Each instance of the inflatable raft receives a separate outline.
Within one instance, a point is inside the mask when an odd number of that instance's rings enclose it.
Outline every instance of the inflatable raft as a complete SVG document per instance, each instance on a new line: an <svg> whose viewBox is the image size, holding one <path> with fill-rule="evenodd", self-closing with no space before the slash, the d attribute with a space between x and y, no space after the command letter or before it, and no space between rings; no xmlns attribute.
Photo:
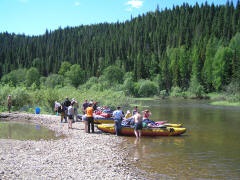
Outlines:
<svg viewBox="0 0 240 180"><path fill-rule="evenodd" d="M177 136L185 133L186 132L186 128L182 127L170 127L162 125L163 126L155 127L151 127L143 128L142 131L142 136ZM97 127L100 130L106 133L116 134L115 133L114 124L98 124ZM129 126L127 127L123 126L120 131L122 135L130 136L134 136L134 130L133 126Z"/></svg>

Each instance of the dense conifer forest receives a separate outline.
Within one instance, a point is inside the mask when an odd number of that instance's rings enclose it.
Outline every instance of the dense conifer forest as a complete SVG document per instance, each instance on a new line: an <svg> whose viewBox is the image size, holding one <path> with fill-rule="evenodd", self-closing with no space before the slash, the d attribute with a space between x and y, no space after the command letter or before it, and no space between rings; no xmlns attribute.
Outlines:
<svg viewBox="0 0 240 180"><path fill-rule="evenodd" d="M235 5L228 0L225 5L203 4L195 4L193 7L186 3L179 6L174 6L170 9L161 10L157 6L155 11L143 14L124 22L93 24L95 25L81 25L77 27L70 27L62 28L52 31L46 30L45 35L33 36L27 36L23 34L11 34L7 32L0 33L0 76L2 83L7 84L10 80L13 85L16 85L18 80L12 78L11 73L22 71L26 72L25 83L30 87L34 81L32 76L41 77L45 78L55 75L55 80L61 75L68 77L78 76L79 78L72 81L73 86L78 87L78 86L103 75L108 76L111 81L116 81L120 84L125 83L127 89L127 76L131 75L131 82L136 82L143 80L155 83L159 92L165 90L167 92L176 87L182 90L186 90L190 88L199 88L205 92L214 92L221 91L232 83L240 82L240 1ZM125 78L120 79L114 78L114 73L121 70ZM67 74L68 70L79 73L71 75ZM18 74L18 78L22 77ZM137 94L132 91L132 94ZM129 90L131 93L131 86Z"/></svg>

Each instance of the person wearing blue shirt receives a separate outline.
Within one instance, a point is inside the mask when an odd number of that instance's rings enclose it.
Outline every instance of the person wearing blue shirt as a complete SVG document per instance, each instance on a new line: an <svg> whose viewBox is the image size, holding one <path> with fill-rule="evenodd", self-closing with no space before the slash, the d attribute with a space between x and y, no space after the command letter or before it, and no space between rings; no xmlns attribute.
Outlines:
<svg viewBox="0 0 240 180"><path fill-rule="evenodd" d="M117 107L117 108L113 113L115 128L116 135L118 136L120 135L121 125L122 120L124 116L124 114L121 109L121 107Z"/></svg>

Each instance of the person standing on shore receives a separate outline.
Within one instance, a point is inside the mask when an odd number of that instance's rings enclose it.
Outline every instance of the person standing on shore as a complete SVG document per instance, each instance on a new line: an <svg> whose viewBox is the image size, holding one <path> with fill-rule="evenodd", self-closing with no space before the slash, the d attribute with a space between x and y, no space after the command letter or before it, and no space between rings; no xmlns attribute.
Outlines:
<svg viewBox="0 0 240 180"><path fill-rule="evenodd" d="M71 104L71 102L67 96L64 102L64 105L68 108Z"/></svg>
<svg viewBox="0 0 240 180"><path fill-rule="evenodd" d="M12 105L12 100L11 95L8 95L7 101L8 111L10 114Z"/></svg>
<svg viewBox="0 0 240 180"><path fill-rule="evenodd" d="M97 106L98 102L94 101L93 104L94 113L97 109Z"/></svg>
<svg viewBox="0 0 240 180"><path fill-rule="evenodd" d="M86 132L90 133L90 127L92 131L93 134L94 132L94 125L93 110L94 112L92 105L92 103L89 103L89 105L86 109L86 115L88 127L88 131Z"/></svg>
<svg viewBox="0 0 240 180"><path fill-rule="evenodd" d="M73 121L76 121L76 123L78 119L77 114L78 116L78 110L79 106L77 101L73 98L71 102L73 105L74 110L74 114Z"/></svg>
<svg viewBox="0 0 240 180"><path fill-rule="evenodd" d="M85 100L83 104L82 105L82 110L83 114L86 114L86 109L89 105L88 100Z"/></svg>
<svg viewBox="0 0 240 180"><path fill-rule="evenodd" d="M74 110L72 102L69 107L68 105L68 128L71 129L72 129L72 124L73 122Z"/></svg>
<svg viewBox="0 0 240 180"><path fill-rule="evenodd" d="M67 96L64 102L64 106L66 107L65 116L66 114L66 122L68 118L68 108L71 104L71 102Z"/></svg>
<svg viewBox="0 0 240 180"><path fill-rule="evenodd" d="M65 112L66 112L66 106L65 108L64 103L61 103L61 105L58 109L58 113L60 113L61 117L61 122L62 124L64 118L65 122L66 124L67 122L67 120Z"/></svg>
<svg viewBox="0 0 240 180"><path fill-rule="evenodd" d="M61 105L59 102L55 101L54 108L54 110L56 114L57 116L59 112L58 111L58 110Z"/></svg>
<svg viewBox="0 0 240 180"><path fill-rule="evenodd" d="M142 118L141 114L138 113L140 112L136 112L134 116L134 132L137 139L139 139L141 136L143 126L142 125Z"/></svg>
<svg viewBox="0 0 240 180"><path fill-rule="evenodd" d="M121 107L117 107L117 108L113 113L115 128L116 135L118 136L120 135L121 125L122 120L124 116L123 111L122 113Z"/></svg>

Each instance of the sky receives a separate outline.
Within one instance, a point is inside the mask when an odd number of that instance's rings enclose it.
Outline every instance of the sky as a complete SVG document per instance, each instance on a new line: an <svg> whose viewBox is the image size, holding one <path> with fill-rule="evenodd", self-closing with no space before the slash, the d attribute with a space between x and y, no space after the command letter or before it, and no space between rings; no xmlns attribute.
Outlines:
<svg viewBox="0 0 240 180"><path fill-rule="evenodd" d="M42 35L47 31L53 31L60 28L64 29L66 27L76 27L82 25L91 25L101 23L109 23L124 22L131 19L131 17L136 17L151 11L155 11L158 5L160 10L169 9L177 5L181 6L184 2L190 5L195 5L197 1L199 5L206 2L211 5L212 3L215 5L226 5L227 0L177 0L0 0L0 33L5 32L19 34L23 34L31 36L36 35ZM236 5L237 0L231 0Z"/></svg>

